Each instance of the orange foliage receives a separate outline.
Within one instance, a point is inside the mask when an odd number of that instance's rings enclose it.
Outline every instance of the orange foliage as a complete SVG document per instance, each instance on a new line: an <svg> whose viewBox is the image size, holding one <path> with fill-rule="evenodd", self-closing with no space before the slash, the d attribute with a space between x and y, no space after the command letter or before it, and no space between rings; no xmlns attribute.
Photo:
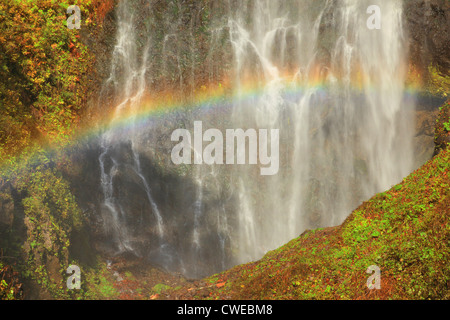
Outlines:
<svg viewBox="0 0 450 320"><path fill-rule="evenodd" d="M96 19L97 23L101 24L104 20L106 15L113 9L115 5L115 1L113 0L93 0L93 5L95 9L96 15Z"/></svg>

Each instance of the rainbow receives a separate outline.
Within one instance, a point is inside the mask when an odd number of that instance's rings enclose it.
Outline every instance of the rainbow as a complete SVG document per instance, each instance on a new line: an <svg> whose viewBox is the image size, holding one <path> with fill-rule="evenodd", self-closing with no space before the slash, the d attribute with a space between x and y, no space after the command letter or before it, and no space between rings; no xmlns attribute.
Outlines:
<svg viewBox="0 0 450 320"><path fill-rule="evenodd" d="M193 93L192 97L188 98L172 93L160 93L154 96L150 93L140 101L139 105L120 112L119 115L112 111L111 116L97 122L94 127L90 126L81 131L77 139L85 137L96 136L108 130L123 129L133 126L138 127L143 126L148 119L162 117L173 112L186 111L194 109L209 109L213 111L223 108L228 108L236 104L254 101L262 96L270 83L261 84L256 81L248 81L234 89L230 85L228 81L225 85L220 82L201 87ZM284 77L276 80L282 82L283 87L282 92L285 97L292 101L297 101L309 90L313 90L315 94L324 98L331 89L330 85L322 81L317 81L312 83L302 84L287 77ZM418 84L412 84L404 87L405 96L412 99L420 90ZM351 89L355 94L362 93L365 89L361 82L352 84ZM377 90L372 87L367 90Z"/></svg>
<svg viewBox="0 0 450 320"><path fill-rule="evenodd" d="M263 82L259 79L253 79L248 77L244 80L240 81L239 85L235 85L229 80L203 85L192 93L191 97L186 97L179 93L169 92L148 93L142 98L137 106L126 108L118 114L111 108L107 109L108 116L98 116L85 124L81 124L74 134L67 141L50 144L37 149L43 148L47 150L62 148L68 148L99 137L107 131L121 130L125 132L131 128L138 129L148 125L148 120L166 116L173 112L183 112L195 109L203 109L212 112L223 109L227 109L236 104L254 101L262 96L267 88L274 82L282 83L283 96L292 101L298 101L307 90L312 90L320 97L324 97L331 90L330 85L322 78L318 76L311 77L312 80L306 83L296 80L294 75L285 74L272 82ZM410 99L414 99L421 87L420 81L410 81L405 87L405 96ZM351 83L351 90L357 93L362 93L365 89L360 77ZM10 159L0 164L0 169L14 161ZM375 88L368 88L368 90L375 90Z"/></svg>

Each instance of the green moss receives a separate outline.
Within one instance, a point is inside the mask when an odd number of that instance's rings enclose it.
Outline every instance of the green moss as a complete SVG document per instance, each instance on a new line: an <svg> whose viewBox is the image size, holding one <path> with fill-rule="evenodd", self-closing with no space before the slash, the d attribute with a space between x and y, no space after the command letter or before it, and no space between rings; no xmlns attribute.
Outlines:
<svg viewBox="0 0 450 320"><path fill-rule="evenodd" d="M169 286L164 284L157 284L152 288L152 292L154 292L156 294L160 294L165 291L168 290L173 289Z"/></svg>
<svg viewBox="0 0 450 320"><path fill-rule="evenodd" d="M21 289L22 285L19 280L17 276L17 272L15 272L11 266L3 264L0 260L0 300L18 300L23 299Z"/></svg>
<svg viewBox="0 0 450 320"><path fill-rule="evenodd" d="M12 1L0 3L0 80L0 186L2 197L14 195L15 215L23 218L23 227L16 216L13 228L26 231L14 236L11 231L7 238L1 239L2 248L14 253L18 260L18 270L25 279L33 281L54 298L68 298L77 295L65 287L65 271L70 264L78 263L69 259L70 237L72 232L81 228L84 222L76 200L62 174L68 164L63 153L58 150L69 142L86 105L87 98L93 89L92 80L94 57L83 43L80 30L70 30L65 25L67 7L72 4L79 5L82 11L83 25L88 26L93 19L92 1L77 0L73 1ZM51 143L54 148L51 152L44 151L46 143ZM4 192L7 185L11 192ZM85 27L85 33L92 32Z"/></svg>
<svg viewBox="0 0 450 320"><path fill-rule="evenodd" d="M110 300L117 299L120 294L115 285L115 279L108 269L105 263L98 263L95 268L89 269L84 272L84 280L82 280L82 287L80 292L78 292L78 297L89 300Z"/></svg>
<svg viewBox="0 0 450 320"><path fill-rule="evenodd" d="M436 149L435 153L439 152L443 149L447 148L450 142L450 100L449 100L440 108L438 117L436 121L435 132L435 141Z"/></svg>
<svg viewBox="0 0 450 320"><path fill-rule="evenodd" d="M450 150L447 149L405 179L402 183L383 193L376 195L352 213L342 226L305 232L302 236L269 253L260 261L236 267L207 279L214 284L219 278L227 284L219 288L212 286L211 300L225 297L234 299L450 299L447 285L450 278L450 215ZM381 290L370 291L365 284L369 276L366 272L367 268L376 264L381 270Z"/></svg>
<svg viewBox="0 0 450 320"><path fill-rule="evenodd" d="M83 223L82 215L75 198L71 192L68 182L64 179L58 166L65 166L58 154L51 156L42 150L33 154L33 156L22 156L10 166L0 168L0 176L16 194L14 200L17 205L16 215L23 216L23 227L26 231L24 238L16 238L6 242L7 246L2 248L13 251L17 244L11 242L21 242L20 251L15 253L18 259L18 269L26 279L35 281L42 289L48 292L55 298L69 298L72 293L67 291L65 284L65 271L69 265L78 263L69 260L70 236L73 231L80 229Z"/></svg>
<svg viewBox="0 0 450 320"><path fill-rule="evenodd" d="M437 66L431 65L428 68L428 74L429 80L426 86L426 91L433 96L448 97L450 90L450 78L447 74L446 76Z"/></svg>
<svg viewBox="0 0 450 320"><path fill-rule="evenodd" d="M70 30L65 26L66 16L66 9L70 1L2 1L0 5L0 45L2 49L0 55L0 116L0 157L3 161L13 154L20 154L35 141L57 143L67 140L74 131L77 122L86 103L86 98L92 89L91 76L95 59L82 42L79 29ZM70 3L79 5L82 11L82 16L89 17L89 7L92 1L83 1L78 0Z"/></svg>

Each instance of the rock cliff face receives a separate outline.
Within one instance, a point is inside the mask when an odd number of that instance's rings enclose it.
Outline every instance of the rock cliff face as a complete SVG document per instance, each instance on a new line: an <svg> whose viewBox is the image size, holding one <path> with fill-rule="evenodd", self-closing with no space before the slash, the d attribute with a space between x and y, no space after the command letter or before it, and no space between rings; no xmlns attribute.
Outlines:
<svg viewBox="0 0 450 320"><path fill-rule="evenodd" d="M213 34L212 27L224 22L213 13L226 10L225 2L205 1L174 1L168 6L159 1L151 1L153 12L150 18L145 16L146 6L138 14L141 20L149 19L146 23L137 24L136 35L145 38L145 30L151 30L155 43L150 51L152 56L152 73L146 81L154 93L162 88L191 92L209 80L218 80L223 71L229 69L231 57L223 39L212 39L218 34ZM410 65L417 69L427 82L430 64L436 66L443 75L448 75L450 62L447 52L449 45L448 25L449 1L425 0L404 1L406 27L410 41ZM73 183L74 191L82 201L83 210L91 214L92 224L100 250L105 244L104 239L109 237L102 233L101 206L98 202L102 197L100 190L93 191L82 188L88 180L90 185L98 183L99 172L95 169L98 156L95 146L85 155L75 162L81 167L79 171L93 173L89 177L75 176L69 178ZM420 97L417 102L415 148L416 168L431 158L434 152L434 139L435 125L442 99ZM138 181L134 181L132 173L116 177L124 187L114 191L130 201L127 210L136 213L130 224L139 226L149 238L153 238L152 221L144 221L138 224L141 212L150 212L150 208L139 201L145 197ZM117 28L114 9L106 16L103 27L95 41L89 40L92 48L98 57L98 71L100 78L108 78L111 52L114 48ZM181 181L178 176L160 172L161 166L155 162L155 168L147 168L153 178L151 187L159 198L167 197L170 191L190 181ZM185 199L195 197L189 193L169 201L174 207L166 209L174 213L181 208L186 211L193 210L182 205ZM114 88L104 88L99 106L103 113L107 112L104 108L113 96ZM333 18L331 14L323 18L323 25L320 29L323 34L321 38L326 39L333 36L328 26ZM325 65L329 62L329 53L324 39L319 53ZM136 1L137 5L144 5L142 1ZM227 31L221 33L226 38ZM143 246L142 251L150 250Z"/></svg>
<svg viewBox="0 0 450 320"><path fill-rule="evenodd" d="M14 217L14 205L13 200L9 194L7 193L0 193L0 231L2 231L2 228L6 227L7 228L12 225Z"/></svg>
<svg viewBox="0 0 450 320"><path fill-rule="evenodd" d="M450 56L447 49L450 48L450 37L449 33L450 19L450 2L445 0L410 0L404 2L405 21L408 32L409 44L409 56L410 66L420 73L423 83L424 89L435 86L439 86L440 93L449 92L448 83L433 83L432 76L430 73L430 66L433 66L441 79L450 75ZM414 139L415 151L418 164L422 164L436 154L435 147L435 142L439 146L443 141L442 135L435 141L435 128L439 113L439 107L445 102L445 98L441 97L431 97L425 91L425 96L419 95L416 103L417 107L416 114L416 135Z"/></svg>
<svg viewBox="0 0 450 320"><path fill-rule="evenodd" d="M414 65L422 72L426 75L429 65L431 64L439 66L442 73L449 75L450 67L450 56L448 53L450 46L450 38L449 34L450 26L450 2L446 0L410 0L404 1L406 22L409 33L410 45L410 62Z"/></svg>
<svg viewBox="0 0 450 320"><path fill-rule="evenodd" d="M440 108L440 110L436 124L435 133L435 150L434 155L436 155L446 148L447 148L450 143L450 99Z"/></svg>

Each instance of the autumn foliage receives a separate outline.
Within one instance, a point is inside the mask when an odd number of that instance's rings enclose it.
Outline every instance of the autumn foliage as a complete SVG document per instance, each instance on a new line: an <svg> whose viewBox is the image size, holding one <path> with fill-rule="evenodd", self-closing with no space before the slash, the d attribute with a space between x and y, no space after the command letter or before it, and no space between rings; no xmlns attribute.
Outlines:
<svg viewBox="0 0 450 320"><path fill-rule="evenodd" d="M94 59L81 40L80 34L82 30L68 29L66 8L70 5L65 1L0 1L0 158L3 160L9 155L18 153L34 142L55 142L55 140L67 138L73 130L87 101ZM71 4L79 5L83 13L89 12L89 7L84 4L91 1L71 1ZM82 18L90 19L88 14L82 14Z"/></svg>

